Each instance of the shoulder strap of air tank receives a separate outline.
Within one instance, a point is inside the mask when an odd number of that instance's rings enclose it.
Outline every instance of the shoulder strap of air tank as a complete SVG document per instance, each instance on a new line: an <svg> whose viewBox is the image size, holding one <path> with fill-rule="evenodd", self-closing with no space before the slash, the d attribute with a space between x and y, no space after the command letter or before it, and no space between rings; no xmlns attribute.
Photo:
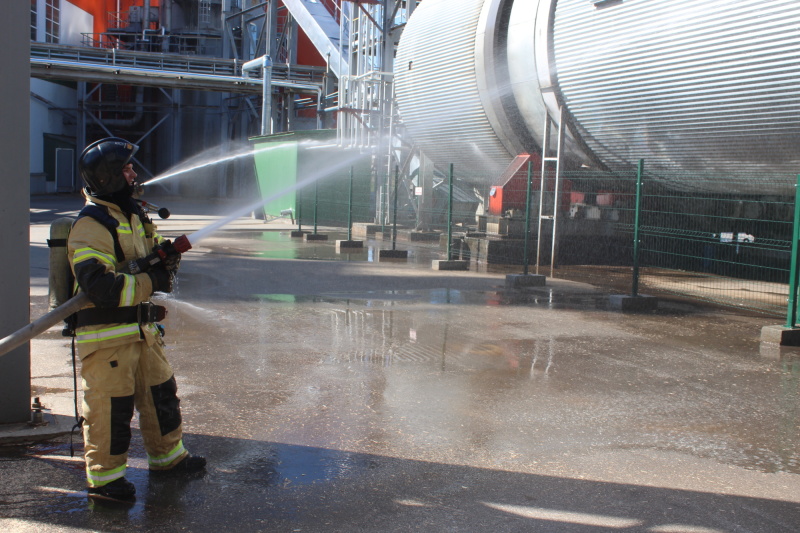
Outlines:
<svg viewBox="0 0 800 533"><path fill-rule="evenodd" d="M109 230L112 236L114 244L115 254L118 262L123 262L125 258L124 253L121 247L116 229L120 225L118 221L108 213L108 208L104 206L100 206L95 204L91 204L84 207L79 214L78 219L88 216L96 220Z"/></svg>

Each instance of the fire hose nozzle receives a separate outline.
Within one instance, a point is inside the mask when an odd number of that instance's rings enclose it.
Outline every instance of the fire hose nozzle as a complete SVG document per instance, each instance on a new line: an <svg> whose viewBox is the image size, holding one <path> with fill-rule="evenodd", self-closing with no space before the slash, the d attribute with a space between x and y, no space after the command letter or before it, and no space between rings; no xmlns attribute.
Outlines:
<svg viewBox="0 0 800 533"><path fill-rule="evenodd" d="M173 245L178 252L183 253L191 249L192 246L187 236L185 234L180 236L174 240Z"/></svg>
<svg viewBox="0 0 800 533"><path fill-rule="evenodd" d="M169 265L174 266L182 253L187 251L193 247L185 234L180 236L173 241L166 240L153 248L153 252L146 257L128 262L128 273L135 274L146 272L152 267L159 263L163 263L170 269Z"/></svg>

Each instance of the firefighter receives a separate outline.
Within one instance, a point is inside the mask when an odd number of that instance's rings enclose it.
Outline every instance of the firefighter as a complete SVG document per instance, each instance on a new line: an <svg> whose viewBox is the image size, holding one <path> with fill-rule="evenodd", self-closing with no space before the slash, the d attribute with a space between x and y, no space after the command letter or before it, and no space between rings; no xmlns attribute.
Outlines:
<svg viewBox="0 0 800 533"><path fill-rule="evenodd" d="M142 260L156 245L169 250L169 241L156 234L155 227L134 199L136 173L129 162L139 147L121 138L106 138L90 144L80 156L79 169L86 186L84 193L87 203L71 230L68 241L68 255L78 290L85 292L92 304L76 313L74 323L77 348L81 363L86 471L89 496L128 500L135 499L135 486L125 478L131 433L130 425L135 407L139 413L141 432L147 454L151 476L184 474L204 471L206 458L189 454L183 445L181 415L173 371L165 356L160 324L166 313L164 308L149 302L154 292L172 292L174 277L180 262L180 254L176 252L154 265Z"/></svg>

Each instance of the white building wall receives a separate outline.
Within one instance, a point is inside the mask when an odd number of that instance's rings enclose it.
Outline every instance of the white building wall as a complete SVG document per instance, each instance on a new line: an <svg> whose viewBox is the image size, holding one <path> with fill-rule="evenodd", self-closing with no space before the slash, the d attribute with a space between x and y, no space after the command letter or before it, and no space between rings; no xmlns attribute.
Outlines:
<svg viewBox="0 0 800 533"><path fill-rule="evenodd" d="M77 91L67 85L31 78L30 83L30 159L31 187L32 192L54 192L55 182L45 182L42 175L44 171L44 134L50 134L71 137L75 136L75 119L69 119L65 125L65 113L50 108L55 107L67 110L73 117L77 117ZM82 45L82 33L90 33L93 29L93 16L66 0L60 0L60 43L78 46ZM38 0L37 9L37 41L45 41L45 15L46 5L45 0ZM35 94L53 104L48 104L33 96Z"/></svg>
<svg viewBox="0 0 800 533"><path fill-rule="evenodd" d="M69 121L73 124L64 125L65 116L63 112L50 109L50 105L33 96L35 94L52 103L56 107L68 110L73 117L77 117L77 91L65 86L39 79L31 78L30 83L30 90L32 94L30 98L30 123L31 127L30 142L30 173L43 173L43 134L48 133L58 135L72 136L75 132L74 127L74 120Z"/></svg>
<svg viewBox="0 0 800 533"><path fill-rule="evenodd" d="M87 12L64 0L61 0L61 13L60 44L74 45L77 46L81 45L83 41L83 33L91 33L93 30L93 16Z"/></svg>
<svg viewBox="0 0 800 533"><path fill-rule="evenodd" d="M59 44L81 45L83 37L81 33L91 33L93 30L93 17L92 15L66 0L60 0L60 33ZM37 34L36 41L45 42L46 16L46 0L37 0Z"/></svg>

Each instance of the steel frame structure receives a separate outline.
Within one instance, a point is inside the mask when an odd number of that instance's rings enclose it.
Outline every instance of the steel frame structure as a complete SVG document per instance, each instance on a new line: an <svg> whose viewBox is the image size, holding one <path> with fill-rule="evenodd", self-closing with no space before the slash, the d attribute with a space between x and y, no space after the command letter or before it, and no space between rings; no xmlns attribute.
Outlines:
<svg viewBox="0 0 800 533"><path fill-rule="evenodd" d="M395 50L407 20L418 4L418 0L375 0L368 2L337 0L335 4L340 22L340 43L346 43L341 55L347 54L350 71L349 75L340 77L338 88L338 106L332 109L338 110L337 137L340 146L372 151L376 161L377 180L385 173L385 182L375 184L379 190L376 201L376 223L388 223L393 204L391 181L395 167L399 167L402 176L406 176L410 159L413 152L400 127L394 103L394 90L393 75ZM413 188L405 177L403 190L412 198Z"/></svg>
<svg viewBox="0 0 800 533"><path fill-rule="evenodd" d="M339 25L339 57L345 58L347 74L335 78L331 68L296 65L297 22L289 11L279 7L278 0L243 0L237 4L223 3L221 27L223 58L89 46L81 47L31 42L31 76L43 79L65 79L79 82L76 144L85 145L88 127L96 127L110 135L115 124L103 120L99 107L92 99L103 84L157 87L169 104L136 102L150 113L162 113L137 141L141 141L172 119L175 129L181 110L188 107L181 103L181 90L198 90L230 93L226 110L229 122L242 121L238 134L222 130L222 143L232 136L247 135L259 118L259 107L270 110L269 120L280 119L276 132L291 128L291 116L294 112L293 92L316 93L319 111L337 112L337 139L340 146L373 151L380 169L386 169L387 181L397 165L407 166L408 157L399 147L398 128L393 101L393 60L395 48L407 19L419 0L323 0ZM271 92L273 101L269 107L257 99L263 93L263 79L243 71L243 65L261 56L272 58L270 85L280 87L291 96ZM379 202L378 211L388 215L389 198L387 193ZM180 158L179 142L173 140L173 164ZM240 39L235 36L235 27L242 30ZM88 82L99 84L87 89ZM152 174L147 168L142 167L146 174ZM333 99L334 105L323 105Z"/></svg>

